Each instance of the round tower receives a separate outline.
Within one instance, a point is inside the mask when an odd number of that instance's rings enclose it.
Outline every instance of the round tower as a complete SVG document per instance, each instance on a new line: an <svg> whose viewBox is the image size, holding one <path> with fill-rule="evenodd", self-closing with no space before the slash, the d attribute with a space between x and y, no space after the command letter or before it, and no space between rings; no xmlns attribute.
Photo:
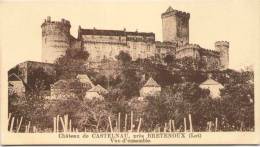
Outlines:
<svg viewBox="0 0 260 147"><path fill-rule="evenodd" d="M52 21L50 16L48 16L47 19L45 19L43 24L41 25L42 31L42 62L50 63L54 63L56 59L62 56L63 55L65 55L67 49L70 48L70 28L71 26L69 21L64 19L61 19L61 21Z"/></svg>
<svg viewBox="0 0 260 147"><path fill-rule="evenodd" d="M216 52L217 50L220 54L220 68L223 69L227 69L229 66L229 42L225 41L217 41L216 43L215 41L215 46Z"/></svg>

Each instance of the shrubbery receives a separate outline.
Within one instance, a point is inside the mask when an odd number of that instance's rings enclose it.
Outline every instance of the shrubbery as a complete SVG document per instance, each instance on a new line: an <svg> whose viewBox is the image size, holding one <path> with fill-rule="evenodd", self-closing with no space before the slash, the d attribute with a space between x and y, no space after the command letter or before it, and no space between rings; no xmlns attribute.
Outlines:
<svg viewBox="0 0 260 147"><path fill-rule="evenodd" d="M157 64L148 59L141 59L134 61L125 53L121 53L117 58L122 62L119 74L114 78L109 79L110 85L109 93L105 97L105 101L93 100L94 101L82 100L79 95L66 100L49 101L38 95L32 94L22 98L17 97L15 94L9 95L9 111L16 116L24 116L27 121L29 120L43 130L43 129L52 127L52 119L54 116L68 114L73 123L73 127L77 128L81 131L87 130L88 131L109 131L108 117L115 121L119 113L121 114L121 127L126 113L130 116L131 111L134 111L135 122L139 117L143 117L142 131L152 131L158 126L162 126L171 119L175 120L176 128L182 130L183 128L183 118L188 117L188 113L192 115L193 127L194 131L206 131L208 121L214 122L218 117L219 125L219 130L226 131L236 131L241 130L246 131L254 129L254 76L253 71L235 71L230 69L222 71L216 70L211 72L213 78L223 84L224 88L221 92L221 99L212 99L209 95L209 91L200 89L198 84L207 79L207 73L196 68L198 63L192 59L186 58L179 60L169 57L166 58L167 66L162 64ZM92 71L90 69L82 70L81 61L66 62L66 56L57 61L57 71L58 74L57 79L65 77L70 78L80 73L87 73L91 78L95 84L99 84L105 87L108 80L106 76ZM150 97L146 98L142 101L138 100L139 91L144 83L143 78L147 79L152 76L162 87L161 95L157 97ZM70 69L63 73L61 71L68 68L70 65L79 70ZM88 54L81 58L87 58Z"/></svg>

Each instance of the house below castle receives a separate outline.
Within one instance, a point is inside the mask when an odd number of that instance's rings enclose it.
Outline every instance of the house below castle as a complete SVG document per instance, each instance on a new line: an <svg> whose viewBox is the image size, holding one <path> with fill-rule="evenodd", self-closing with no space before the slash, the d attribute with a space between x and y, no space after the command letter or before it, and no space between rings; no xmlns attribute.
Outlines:
<svg viewBox="0 0 260 147"><path fill-rule="evenodd" d="M199 86L201 89L205 89L209 90L210 94L210 95L213 99L220 98L220 97L221 92L219 91L225 87L220 83L216 81L211 78L211 75L209 75L208 79L204 81L204 82L199 85Z"/></svg>
<svg viewBox="0 0 260 147"><path fill-rule="evenodd" d="M25 85L22 79L14 73L13 73L9 75L8 76L8 93L9 95L16 94L16 95L21 97L24 96L25 96Z"/></svg>
<svg viewBox="0 0 260 147"><path fill-rule="evenodd" d="M53 64L41 62L31 61L26 61L18 64L14 67L9 70L8 73L9 78L8 79L9 84L13 85L13 86L17 85L18 81L22 84L19 84L19 85L24 87L24 93L26 93L30 91L34 87L32 87L35 83L35 79L38 78L46 78L46 76L54 77L56 76L56 72ZM39 75L41 74L45 73L44 74L46 75ZM45 77L40 77L43 76ZM49 80L51 80L50 78ZM47 82L46 84L48 84ZM47 86L46 88L48 88ZM17 82L14 82L15 81Z"/></svg>
<svg viewBox="0 0 260 147"><path fill-rule="evenodd" d="M140 90L140 97L145 97L143 98L151 96L152 97L156 96L160 96L161 91L161 87L153 78L149 78L148 80Z"/></svg>

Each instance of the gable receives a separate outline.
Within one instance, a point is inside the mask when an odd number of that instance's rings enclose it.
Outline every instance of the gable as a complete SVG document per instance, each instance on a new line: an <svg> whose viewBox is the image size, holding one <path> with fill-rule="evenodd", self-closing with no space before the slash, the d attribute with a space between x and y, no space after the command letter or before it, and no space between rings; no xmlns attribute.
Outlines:
<svg viewBox="0 0 260 147"><path fill-rule="evenodd" d="M63 80L60 80L56 82L50 87L57 89L67 88L69 84L67 81Z"/></svg>
<svg viewBox="0 0 260 147"><path fill-rule="evenodd" d="M84 83L89 83L93 88L94 85L90 79L86 74L79 74L78 76L77 74L77 79L79 79L79 82Z"/></svg>
<svg viewBox="0 0 260 147"><path fill-rule="evenodd" d="M147 81L143 87L160 87L160 86L153 78L149 78L149 80Z"/></svg>
<svg viewBox="0 0 260 147"><path fill-rule="evenodd" d="M208 79L199 85L222 85L222 84L210 78L211 79Z"/></svg>

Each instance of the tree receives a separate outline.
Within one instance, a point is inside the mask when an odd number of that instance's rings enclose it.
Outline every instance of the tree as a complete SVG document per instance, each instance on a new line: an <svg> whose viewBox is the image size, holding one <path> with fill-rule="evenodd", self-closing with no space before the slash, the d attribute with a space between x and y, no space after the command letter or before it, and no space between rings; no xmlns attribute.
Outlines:
<svg viewBox="0 0 260 147"><path fill-rule="evenodd" d="M78 119L77 124L78 128L82 131L86 128L87 131L96 132L108 132L109 130L108 116L109 118L110 116L113 121L114 117L110 109L112 107L108 107L106 102L95 99L93 100L86 100L82 103L78 110L76 114L76 116Z"/></svg>
<svg viewBox="0 0 260 147"><path fill-rule="evenodd" d="M58 116L56 115L63 116L67 114L68 114L70 120L71 119L73 122L73 127L77 127L77 124L75 124L79 119L76 115L77 111L81 108L82 104L82 100L80 100L76 98L71 98L69 99L60 100L54 101L49 101L45 103L46 113L45 115L48 117L48 122L47 122L45 127L52 128L53 126L53 117L54 117Z"/></svg>
<svg viewBox="0 0 260 147"><path fill-rule="evenodd" d="M121 74L121 80L120 80L121 82L114 87L116 88L120 88L122 91L122 95L129 99L133 97L133 96L137 96L139 95L139 91L140 85L139 86L140 78L141 77L137 76L137 71L133 69L125 68L123 68Z"/></svg>
<svg viewBox="0 0 260 147"><path fill-rule="evenodd" d="M227 113L227 119L228 123L236 128L236 130L248 130L254 128L254 84L253 79L254 75L253 71L242 71L234 74L237 76L230 76L228 81L225 85L224 89L221 92L221 96L229 106L225 107L225 113ZM231 110L229 109L232 108Z"/></svg>
<svg viewBox="0 0 260 147"><path fill-rule="evenodd" d="M179 67L180 69L185 71L187 72L191 71L198 70L198 65L199 61L198 60L191 57L186 57L176 60L177 64L181 66Z"/></svg>
<svg viewBox="0 0 260 147"><path fill-rule="evenodd" d="M144 114L145 112L144 118L144 122L150 122L148 123L144 123L143 125L145 130L153 131L154 128L159 125L160 127L164 126L164 124L168 119L167 115L165 115L168 111L166 105L164 97L147 97L148 102L146 108L145 106Z"/></svg>
<svg viewBox="0 0 260 147"><path fill-rule="evenodd" d="M75 78L77 74L86 72L86 69L85 64L89 56L89 54L87 51L81 50L76 50L68 49L65 55L59 58L55 61L55 67L58 80L59 79L68 79Z"/></svg>
<svg viewBox="0 0 260 147"><path fill-rule="evenodd" d="M164 61L167 65L169 65L173 63L175 59L173 55L168 54L168 55L165 56Z"/></svg>
<svg viewBox="0 0 260 147"><path fill-rule="evenodd" d="M122 51L121 50L117 56L116 55L117 60L121 62L123 64L129 63L132 59L132 58L129 54L129 53Z"/></svg>
<svg viewBox="0 0 260 147"><path fill-rule="evenodd" d="M44 92L45 90L49 90L49 85L54 82L55 78L53 75L50 75L46 72L45 72L43 68L39 67L40 68L33 68L28 71L28 80L26 86L26 94L25 96L19 97L14 93L9 93L8 97L8 101L9 107L8 109L9 113L12 113L12 116L19 117L23 117L23 122L29 123L28 122L29 120L33 126L34 124L37 128L41 129L47 126L43 123L45 123L47 119L46 115L46 110L44 106L46 100L44 96ZM24 131L25 127L21 127L21 131Z"/></svg>
<svg viewBox="0 0 260 147"><path fill-rule="evenodd" d="M192 104L192 114L194 119L194 125L197 126L196 130L205 130L208 121L212 121L214 122L217 117L219 121L218 128L223 131L232 131L236 130L247 131L254 129L254 85L252 82L253 76L253 72L249 71L244 71L238 72L230 70L226 70L224 71L217 71L213 74L218 80L224 84L224 89L221 90L221 99L202 98Z"/></svg>
<svg viewBox="0 0 260 147"><path fill-rule="evenodd" d="M16 95L9 95L8 106L8 112L12 114L13 117L18 118L23 117L23 124L27 123L30 121L32 126L33 125L35 126L40 130L41 130L47 126L45 125L47 118L45 114L46 114L46 111L44 107L45 100L44 97L37 95L33 95L35 94L31 93L29 94L28 94L24 97L19 97ZM22 125L20 131L23 132L24 132L25 129L25 125Z"/></svg>
<svg viewBox="0 0 260 147"><path fill-rule="evenodd" d="M32 95L39 96L46 90L50 90L50 85L54 83L56 80L55 75L48 74L47 71L46 73L42 67L38 67L40 68L35 68L28 71L29 75L28 73L27 91L29 91Z"/></svg>
<svg viewBox="0 0 260 147"><path fill-rule="evenodd" d="M218 118L220 123L221 119L222 121L223 115L227 115L226 114L222 112L223 108L223 104L224 104L220 99L214 100L211 98L202 98L192 104L192 109L191 113L193 117L192 116L193 122L194 130L199 131L205 131L207 128L207 123L211 121L211 122L215 122L215 119ZM221 129L221 127L219 124L219 129Z"/></svg>

